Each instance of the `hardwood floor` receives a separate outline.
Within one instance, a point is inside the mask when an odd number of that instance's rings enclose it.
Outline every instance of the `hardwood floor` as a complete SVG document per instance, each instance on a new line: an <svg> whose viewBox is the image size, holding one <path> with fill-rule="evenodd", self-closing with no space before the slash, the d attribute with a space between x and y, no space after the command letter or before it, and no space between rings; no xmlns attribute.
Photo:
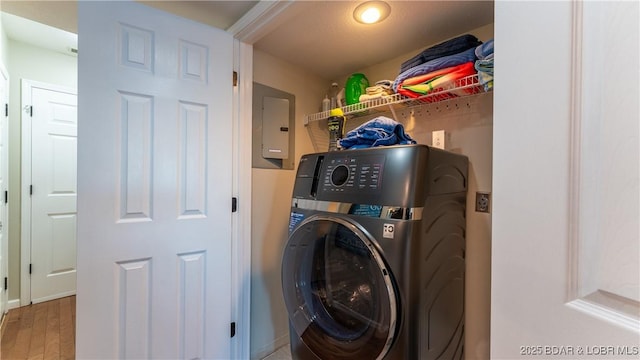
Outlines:
<svg viewBox="0 0 640 360"><path fill-rule="evenodd" d="M0 345L0 359L75 359L75 343L76 297L72 296L10 310L8 314Z"/></svg>

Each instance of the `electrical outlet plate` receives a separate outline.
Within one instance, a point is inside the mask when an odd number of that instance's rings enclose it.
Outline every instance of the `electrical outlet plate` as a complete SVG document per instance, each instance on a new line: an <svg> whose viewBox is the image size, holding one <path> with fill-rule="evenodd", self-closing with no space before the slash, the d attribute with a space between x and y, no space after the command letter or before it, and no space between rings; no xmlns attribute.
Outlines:
<svg viewBox="0 0 640 360"><path fill-rule="evenodd" d="M441 149L445 150L445 137L446 135L445 130L440 130L436 131L432 131L432 147L438 148Z"/></svg>
<svg viewBox="0 0 640 360"><path fill-rule="evenodd" d="M475 211L478 212L489 213L490 211L490 193L488 193L476 192L476 202Z"/></svg>

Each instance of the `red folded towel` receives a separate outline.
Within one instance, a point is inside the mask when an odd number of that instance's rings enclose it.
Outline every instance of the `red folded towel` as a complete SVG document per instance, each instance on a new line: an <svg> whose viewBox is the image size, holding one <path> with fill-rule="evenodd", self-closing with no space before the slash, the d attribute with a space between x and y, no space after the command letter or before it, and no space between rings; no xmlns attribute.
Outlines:
<svg viewBox="0 0 640 360"><path fill-rule="evenodd" d="M447 85L451 85L452 86L455 81L474 74L476 73L474 66L474 62L468 62L460 65L442 69L422 75L421 75L404 80L400 85L398 89L398 93L411 98L417 98L430 93Z"/></svg>

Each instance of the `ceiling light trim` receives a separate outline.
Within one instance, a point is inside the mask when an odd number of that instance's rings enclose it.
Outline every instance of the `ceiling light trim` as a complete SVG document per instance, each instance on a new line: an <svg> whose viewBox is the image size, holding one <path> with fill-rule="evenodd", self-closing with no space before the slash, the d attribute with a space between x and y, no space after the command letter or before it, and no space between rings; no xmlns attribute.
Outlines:
<svg viewBox="0 0 640 360"><path fill-rule="evenodd" d="M353 14L354 19L361 24L370 25L382 22L384 20L388 17L391 11L391 8L389 4L383 1L367 1L357 6L354 11Z"/></svg>

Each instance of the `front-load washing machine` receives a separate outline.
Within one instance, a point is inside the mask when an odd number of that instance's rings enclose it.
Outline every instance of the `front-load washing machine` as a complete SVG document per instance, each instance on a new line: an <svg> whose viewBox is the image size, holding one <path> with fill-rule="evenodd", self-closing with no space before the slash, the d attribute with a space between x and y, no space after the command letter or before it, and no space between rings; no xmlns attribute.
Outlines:
<svg viewBox="0 0 640 360"><path fill-rule="evenodd" d="M300 160L293 192L288 241L283 254L282 277L284 299L289 317L291 348L293 359L463 359L465 240L465 207L467 187L468 159L464 156L421 145L406 145L330 152L305 155Z"/></svg>

